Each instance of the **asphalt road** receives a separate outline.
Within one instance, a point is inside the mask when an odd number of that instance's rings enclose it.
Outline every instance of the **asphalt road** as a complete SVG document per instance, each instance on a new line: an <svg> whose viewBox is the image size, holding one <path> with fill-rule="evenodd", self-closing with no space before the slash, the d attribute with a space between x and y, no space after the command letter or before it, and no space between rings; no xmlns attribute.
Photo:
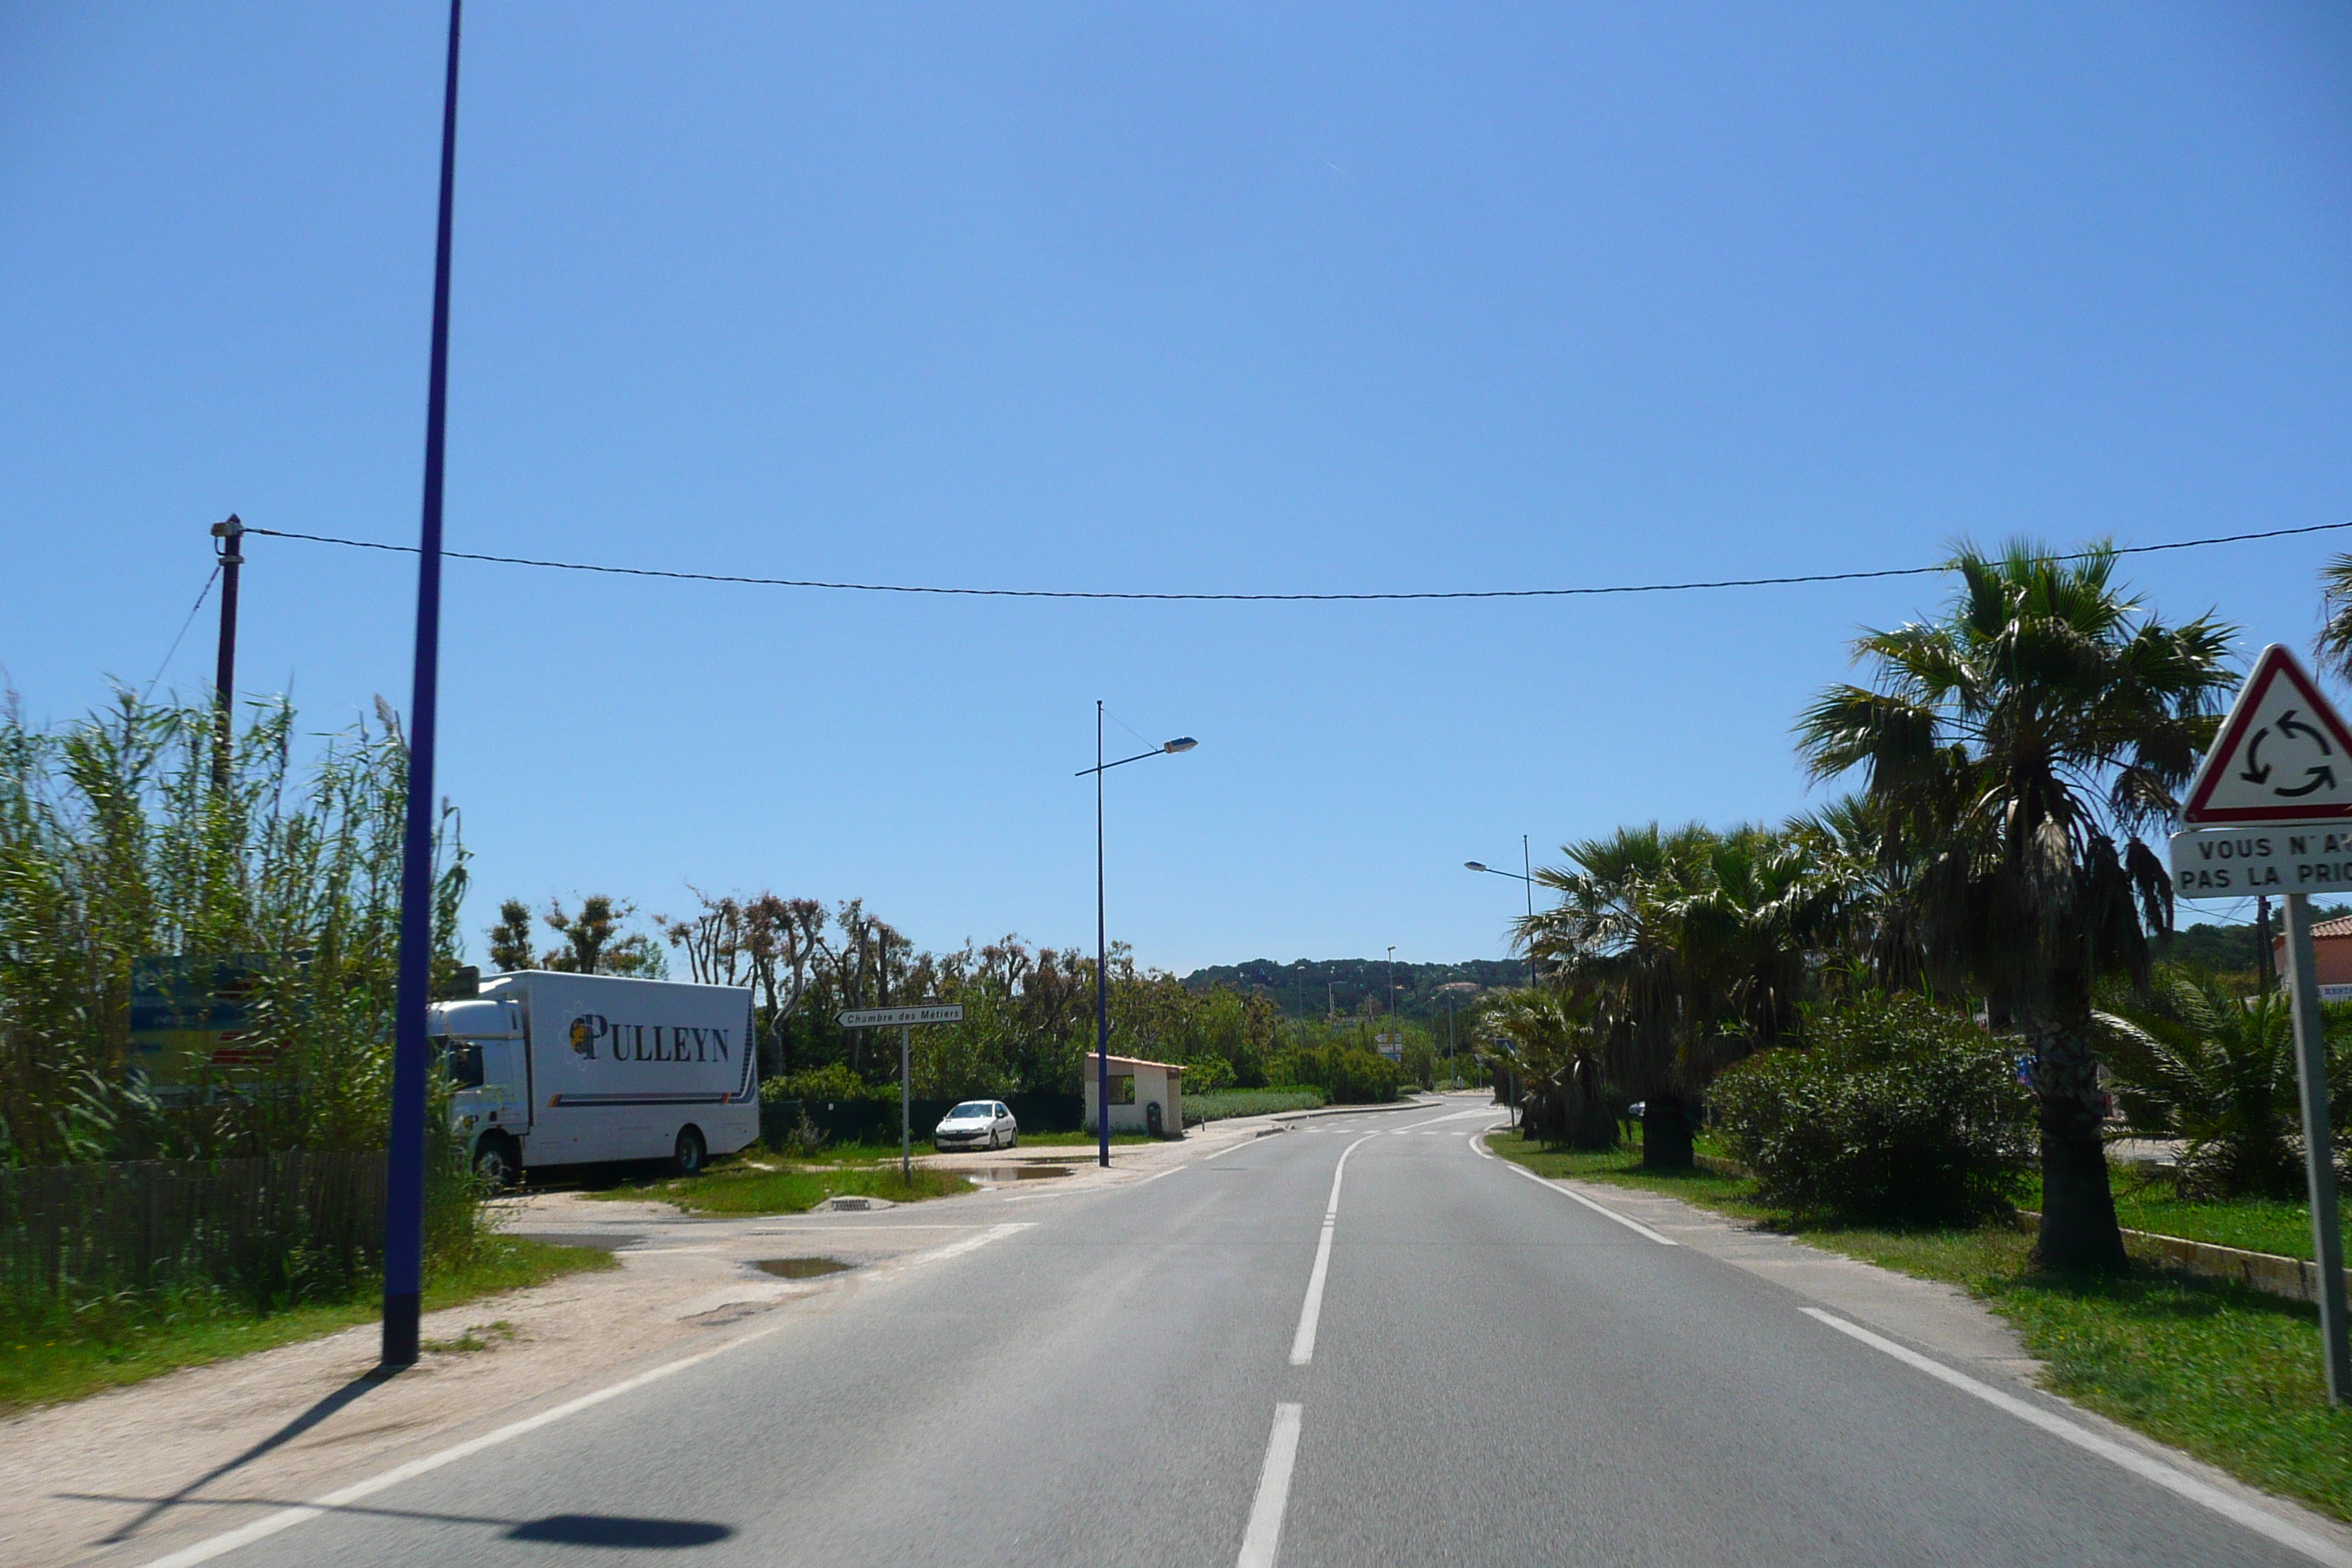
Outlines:
<svg viewBox="0 0 2352 1568"><path fill-rule="evenodd" d="M636 1558L686 1564L1237 1564L1412 1563L1773 1564L2288 1564L2308 1559L1809 1315L1786 1290L1690 1248L1664 1246L1470 1148L1492 1111L1452 1110L1330 1120L1125 1187L1035 1194L986 1230L823 1313L780 1312L764 1336L215 1557L243 1565L609 1563Z"/></svg>

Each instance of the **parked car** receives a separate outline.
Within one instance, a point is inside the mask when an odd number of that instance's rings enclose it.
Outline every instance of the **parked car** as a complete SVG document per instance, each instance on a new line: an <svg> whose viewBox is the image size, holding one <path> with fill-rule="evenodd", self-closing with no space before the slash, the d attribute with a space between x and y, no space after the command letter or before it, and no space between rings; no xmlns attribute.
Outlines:
<svg viewBox="0 0 2352 1568"><path fill-rule="evenodd" d="M972 1100L958 1104L937 1124L933 1135L935 1147L943 1152L960 1149L987 1148L991 1150L1017 1146L1018 1123L1005 1104L992 1100Z"/></svg>

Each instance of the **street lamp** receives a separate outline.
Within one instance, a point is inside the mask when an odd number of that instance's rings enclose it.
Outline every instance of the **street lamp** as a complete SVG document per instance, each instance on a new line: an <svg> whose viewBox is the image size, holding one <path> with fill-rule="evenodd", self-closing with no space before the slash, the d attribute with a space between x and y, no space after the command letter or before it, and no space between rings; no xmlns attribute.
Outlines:
<svg viewBox="0 0 2352 1568"><path fill-rule="evenodd" d="M1513 873L1496 868L1476 860L1464 862L1465 868L1475 872L1496 875L1521 880L1526 887L1528 920L1532 923L1532 889L1535 884L1531 873L1531 858L1528 836L1523 835L1523 863L1528 868L1526 874ZM1529 941L1529 984L1531 991L1537 986L1537 967L1531 935Z"/></svg>
<svg viewBox="0 0 2352 1568"><path fill-rule="evenodd" d="M440 616L447 353L461 4L451 0L447 36L412 689L408 740L386 1174L381 1363L389 1370L408 1367L419 1359L424 1237L428 1064L426 1032L431 987L434 795Z"/></svg>
<svg viewBox="0 0 2352 1568"><path fill-rule="evenodd" d="M1110 1150L1108 1056L1108 1042L1107 931L1105 910L1103 773L1113 767L1155 756L1178 754L1194 749L1199 742L1188 736L1175 738L1152 750L1108 763L1103 758L1103 702L1097 701L1097 763L1093 768L1077 772L1074 776L1094 775L1097 781L1097 1093L1098 1163L1103 1168L1110 1165Z"/></svg>

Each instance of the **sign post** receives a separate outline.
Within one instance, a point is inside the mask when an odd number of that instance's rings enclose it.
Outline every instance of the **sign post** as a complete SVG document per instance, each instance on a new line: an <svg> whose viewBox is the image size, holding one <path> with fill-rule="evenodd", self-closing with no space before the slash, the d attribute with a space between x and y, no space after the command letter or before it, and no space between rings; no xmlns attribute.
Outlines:
<svg viewBox="0 0 2352 1568"><path fill-rule="evenodd" d="M2285 921L2291 994L2315 1267L2319 1275L2319 1310L2328 1399L2339 1406L2352 1399L2352 1335L2347 1334L2344 1261L2330 1128L2327 1063L2307 894L2293 893L2286 898Z"/></svg>
<svg viewBox="0 0 2352 1568"><path fill-rule="evenodd" d="M915 1025L961 1021L964 1016L961 1005L929 1005L920 1006L844 1011L838 1016L838 1023L845 1028L898 1026L901 1036L902 1182L910 1180L911 1156L910 1114L911 1052L911 1027Z"/></svg>
<svg viewBox="0 0 2352 1568"><path fill-rule="evenodd" d="M2189 899L2240 899L2251 894L2284 893L2286 952L2326 1387L2330 1405L2352 1403L2352 1332L2347 1332L2346 1284L2328 1093L2327 1061L2309 904L2310 892L2352 887L2352 732L2284 646L2265 647L2192 783L2170 850L2176 896Z"/></svg>

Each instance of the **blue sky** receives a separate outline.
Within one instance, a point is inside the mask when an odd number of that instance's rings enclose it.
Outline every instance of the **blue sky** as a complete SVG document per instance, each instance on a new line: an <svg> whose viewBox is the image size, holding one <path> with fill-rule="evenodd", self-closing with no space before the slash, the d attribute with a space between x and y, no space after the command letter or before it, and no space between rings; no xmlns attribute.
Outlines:
<svg viewBox="0 0 2352 1568"><path fill-rule="evenodd" d="M1920 564L1959 537L2145 542L2352 520L2352 13L2334 5L741 7L476 3L467 18L457 204L448 515L452 548L764 575L1078 589L1375 590L1580 584ZM607 890L674 913L698 887L866 900L919 942L1092 940L1092 702L1151 741L1190 732L1202 747L1111 775L1111 930L1176 969L1257 956L1494 956L1519 889L1460 869L1638 820L1775 818L1811 803L1788 733L1807 695L1844 675L1851 635L1935 605L1933 580L1617 599L1405 605L1136 605L908 599L564 575L455 563L448 573L441 773L477 853L476 945L499 898ZM206 571L210 521L413 542L417 521L443 17L437 7L214 5L0 10L0 461L9 527L0 658L31 716L55 721L153 674ZM406 693L414 568L401 558L261 539L246 574L242 685L285 690L321 730ZM2216 608L2260 642L2309 639L2326 536L2135 560L2128 575L2168 615ZM164 677L192 692L210 679L208 616Z"/></svg>

